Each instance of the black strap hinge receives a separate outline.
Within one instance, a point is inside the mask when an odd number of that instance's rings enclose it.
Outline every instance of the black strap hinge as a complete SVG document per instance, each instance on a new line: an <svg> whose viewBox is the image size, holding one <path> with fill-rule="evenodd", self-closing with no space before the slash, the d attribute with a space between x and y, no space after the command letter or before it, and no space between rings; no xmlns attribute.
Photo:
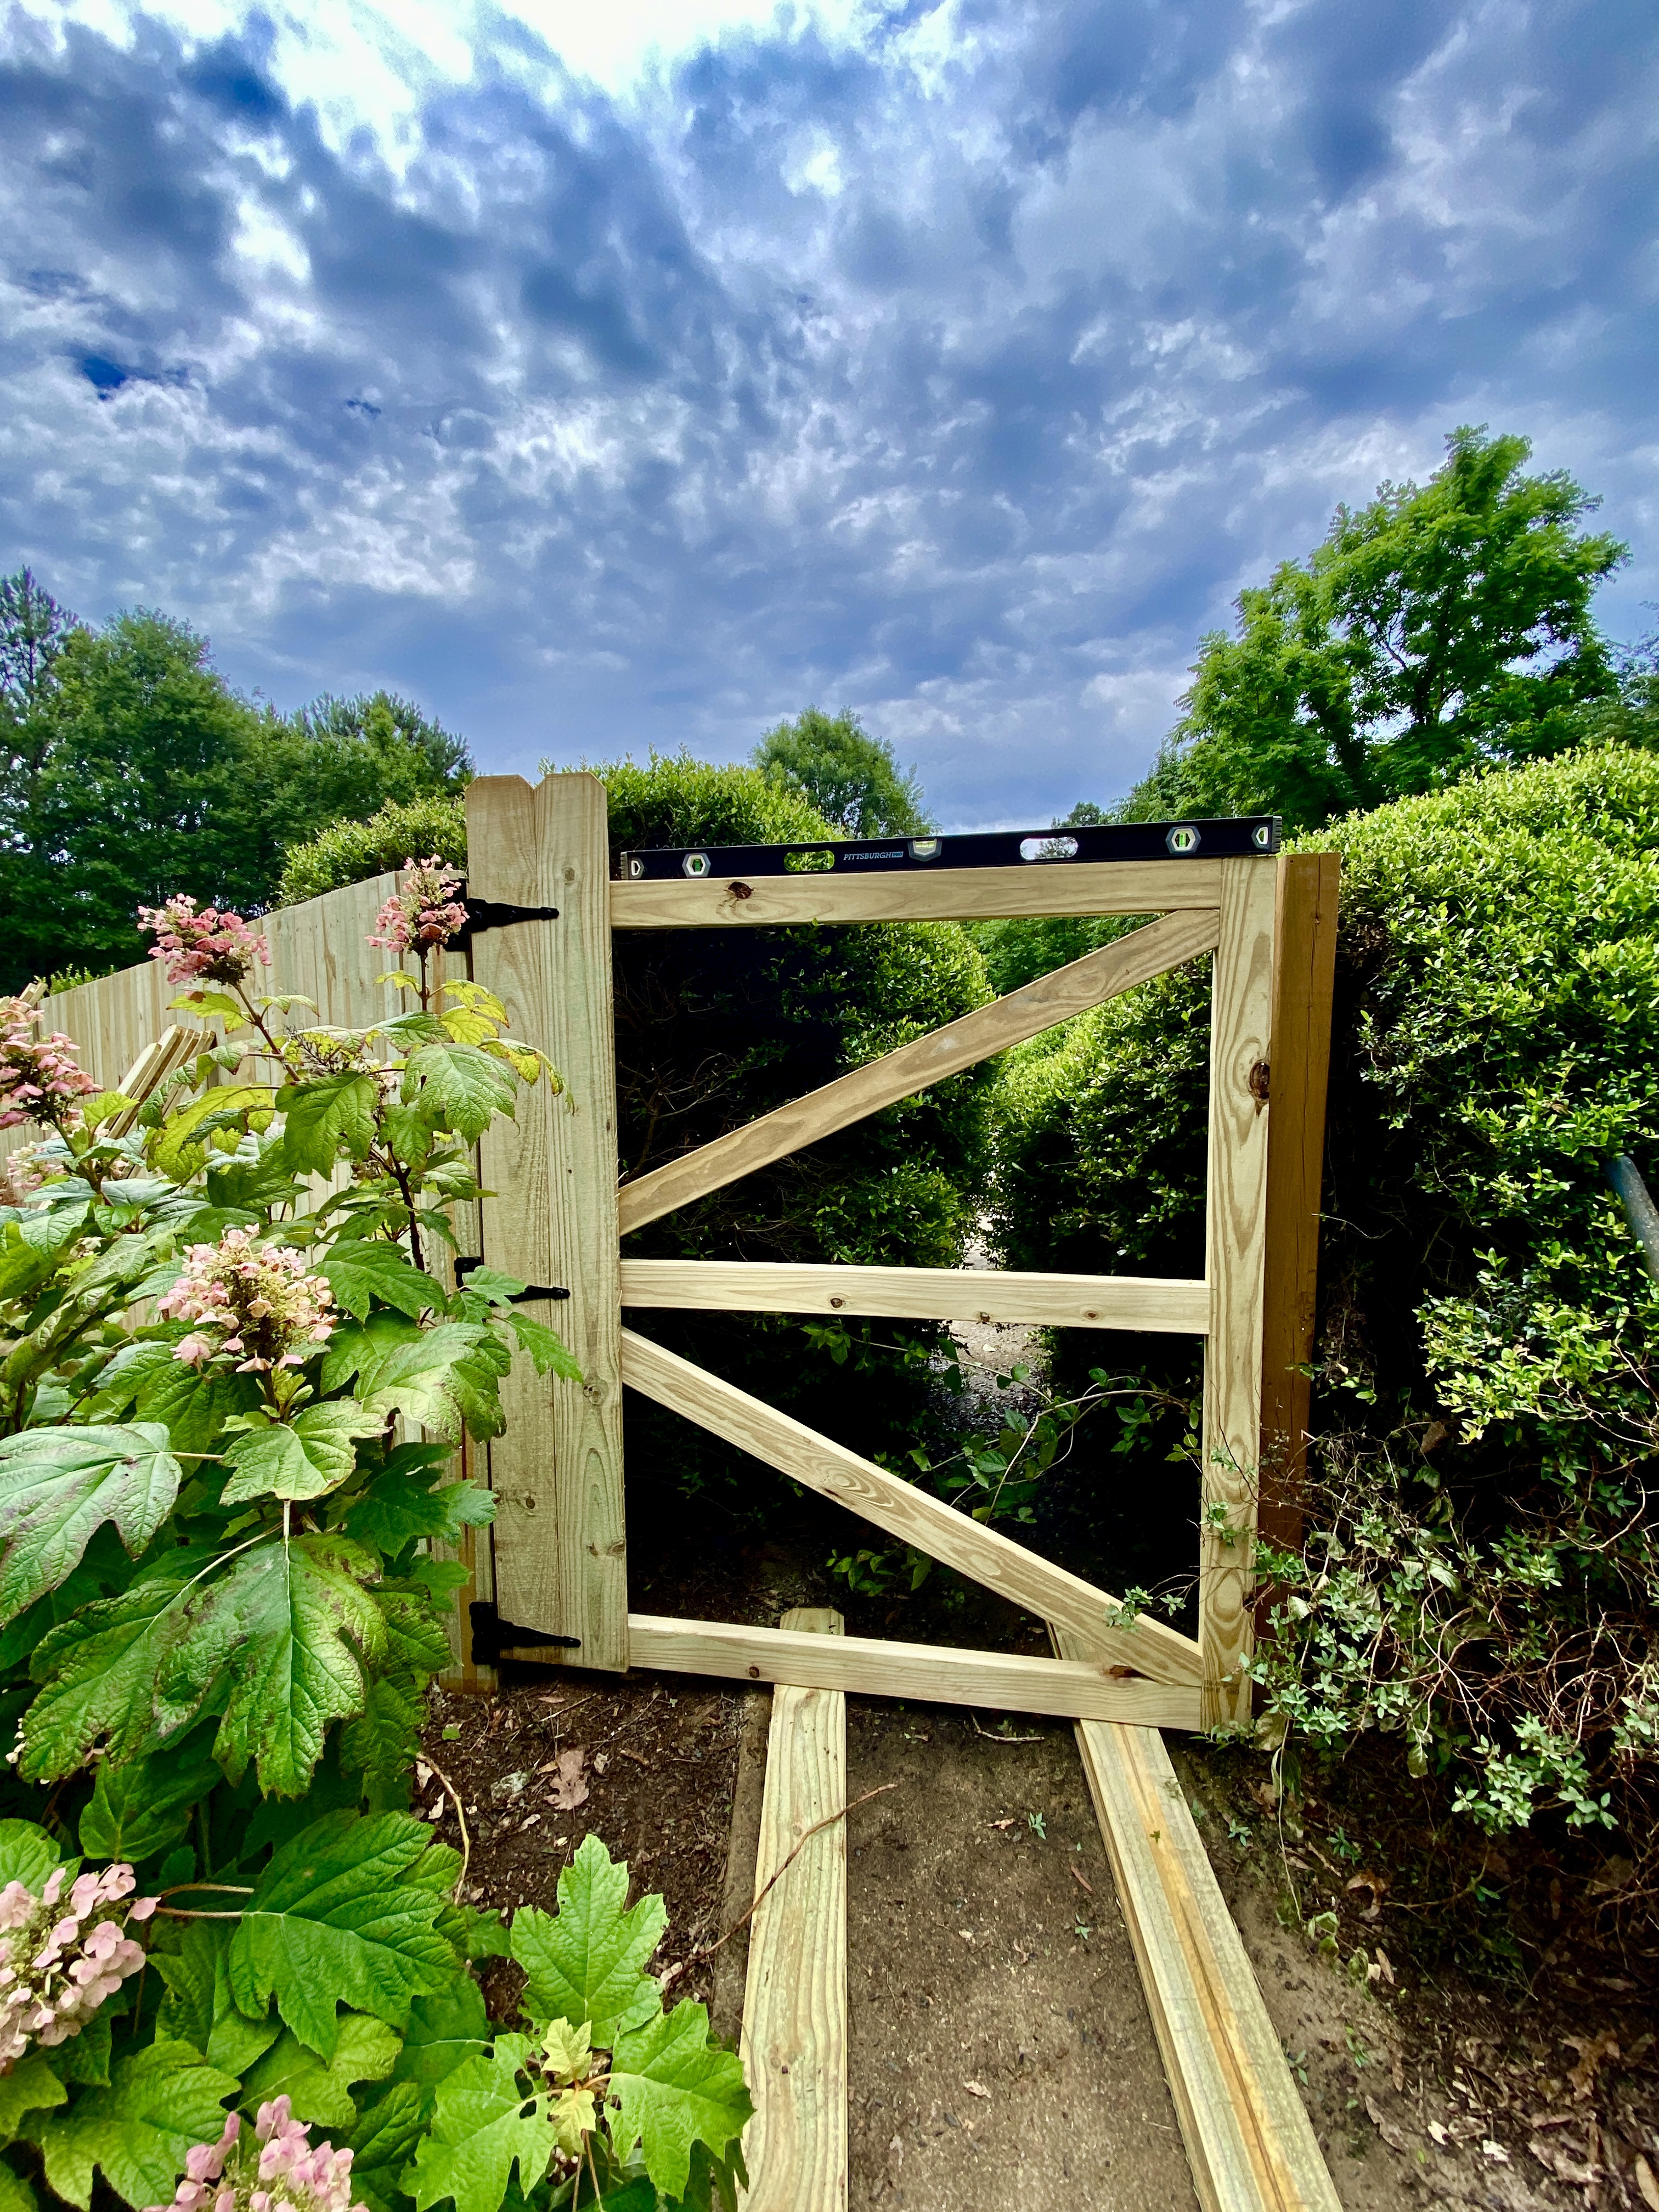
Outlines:
<svg viewBox="0 0 1659 2212"><path fill-rule="evenodd" d="M459 933L461 939L486 931L528 921L549 921L559 919L559 909L552 907L531 907L468 896L463 901L467 916L465 929Z"/></svg>
<svg viewBox="0 0 1659 2212"><path fill-rule="evenodd" d="M542 1299L558 1301L569 1299L571 1292L568 1287L530 1285L509 1297L508 1303L520 1304ZM454 1262L457 1281L464 1285L467 1276L484 1263L478 1256L459 1258Z"/></svg>
<svg viewBox="0 0 1659 2212"><path fill-rule="evenodd" d="M547 1632L506 1621L499 1614L495 1602L489 1601L472 1601L469 1606L473 1664L496 1665L506 1650L539 1646L580 1650L580 1638Z"/></svg>

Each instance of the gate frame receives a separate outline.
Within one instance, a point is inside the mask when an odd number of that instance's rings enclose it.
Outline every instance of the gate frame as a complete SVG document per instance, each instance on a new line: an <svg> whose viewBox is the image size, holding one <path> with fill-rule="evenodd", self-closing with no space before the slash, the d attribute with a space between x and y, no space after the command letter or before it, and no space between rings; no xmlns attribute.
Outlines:
<svg viewBox="0 0 1659 2212"><path fill-rule="evenodd" d="M559 915L492 927L472 945L472 975L505 1001L513 1031L544 1048L566 1084L560 1096L538 1085L483 1140L483 1252L493 1267L571 1293L548 1312L583 1370L580 1385L519 1370L502 1385L507 1430L488 1449L497 1499L492 1590L501 1624L536 1624L507 1649L521 1659L618 1672L636 1665L1161 1727L1210 1728L1250 1720L1255 1536L1293 1544L1299 1533L1339 866L1335 854L1029 864L1017 867L639 882L611 878L605 787L586 772L528 783L516 776L477 778L467 789L470 894ZM1207 950L1213 950L1205 1277L1197 1280L622 1260L619 1238L644 1222ZM1205 1339L1198 1638L1149 1620L1113 1625L1117 1600L621 1325L623 1304L811 1312L915 1313L1176 1330ZM617 1189L611 931L1060 915L1162 915L1163 919ZM621 1403L625 1382L996 1589L1063 1631L1067 1658L1045 1659L629 1614ZM464 1674L485 1686L464 1630Z"/></svg>

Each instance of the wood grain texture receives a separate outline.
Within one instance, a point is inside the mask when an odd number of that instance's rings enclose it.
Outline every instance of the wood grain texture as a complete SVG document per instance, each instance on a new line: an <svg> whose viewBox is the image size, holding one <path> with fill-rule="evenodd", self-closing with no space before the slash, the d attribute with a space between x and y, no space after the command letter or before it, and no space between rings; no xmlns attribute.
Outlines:
<svg viewBox="0 0 1659 2212"><path fill-rule="evenodd" d="M482 1249L487 1262L528 1282L568 1286L570 1298L527 1309L562 1334L583 1370L581 1383L536 1376L527 1358L517 1359L501 1392L507 1429L490 1446L491 1481L499 1502L495 1534L495 1601L505 1618L580 1642L578 1648L537 1647L548 1662L620 1671L628 1665L620 1376L615 1074L605 792L597 777L566 774L531 787L518 777L481 777L467 788L469 887L473 895L497 902L558 908L559 921L521 923L478 934L472 944L474 975L506 1003L510 1032L546 1051L565 1081L563 1096L540 1084L520 1092L516 1121L497 1121L483 1141Z"/></svg>
<svg viewBox="0 0 1659 2212"><path fill-rule="evenodd" d="M1310 1383L1306 1371L1314 1348L1321 1196L1340 865L1338 854L1281 854L1278 872L1263 1307L1261 1444L1258 1528L1262 1536L1282 1548L1300 1548Z"/></svg>
<svg viewBox="0 0 1659 2212"><path fill-rule="evenodd" d="M784 1869L753 1914L740 2045L745 2075L757 2109L744 2136L748 2212L844 2212L848 2201L848 2019L845 1821L835 1819L801 1844L808 1829L844 1809L848 1799L845 1695L827 1688L779 1687L774 1694L756 1875L756 1895ZM784 1615L785 1630L827 1642L841 1636L842 1617L831 1610L800 1608Z"/></svg>
<svg viewBox="0 0 1659 2212"><path fill-rule="evenodd" d="M1207 1285L1197 1281L1005 1272L993 1270L623 1259L620 1267L623 1307L894 1316L1202 1334L1208 1328L1209 1306Z"/></svg>
<svg viewBox="0 0 1659 2212"><path fill-rule="evenodd" d="M1003 1711L1108 1720L1157 1728L1195 1729L1200 1708L1197 1685L1175 1686L1123 1676L1100 1661L1072 1662L878 1639L843 1638L826 1647L815 1637L759 1627L636 1614L629 1616L630 1647L635 1665L737 1680L778 1682Z"/></svg>
<svg viewBox="0 0 1659 2212"><path fill-rule="evenodd" d="M1079 1748L1140 1974L1203 2212L1338 2212L1339 2201L1236 1925L1220 1893L1179 1782L1157 1730L1085 1720L1076 1725ZM1062 1655L1071 1648L1063 1631L1054 1638Z"/></svg>
<svg viewBox="0 0 1659 2212"><path fill-rule="evenodd" d="M622 1233L625 1234L1106 1000L1214 946L1219 914L1206 909L1170 915L969 1013L623 1186L617 1207Z"/></svg>
<svg viewBox="0 0 1659 2212"><path fill-rule="evenodd" d="M1121 1665L1154 1681L1191 1685L1200 1677L1198 1645L1166 1626L1143 1616L1130 1628L1111 1628L1104 1624L1119 1601L735 1387L640 1335L622 1332L624 1382L1038 1616L1060 1621L1085 1642L1086 1656Z"/></svg>
<svg viewBox="0 0 1659 2212"><path fill-rule="evenodd" d="M1249 1721L1252 1688L1244 1670L1253 1647L1253 1553L1259 1468L1267 1134L1272 1109L1262 1101L1270 1048L1277 870L1271 860L1224 860L1221 928L1213 970L1206 1213L1206 1276L1211 1293L1211 1322L1205 1352L1199 1641L1203 1656L1204 1726Z"/></svg>
<svg viewBox="0 0 1659 2212"><path fill-rule="evenodd" d="M1198 860L1100 863L1036 863L1016 868L964 869L865 876L829 872L755 878L739 896L727 879L614 883L610 886L612 927L622 929L751 927L794 923L997 918L1017 915L1156 914L1218 905L1222 861Z"/></svg>

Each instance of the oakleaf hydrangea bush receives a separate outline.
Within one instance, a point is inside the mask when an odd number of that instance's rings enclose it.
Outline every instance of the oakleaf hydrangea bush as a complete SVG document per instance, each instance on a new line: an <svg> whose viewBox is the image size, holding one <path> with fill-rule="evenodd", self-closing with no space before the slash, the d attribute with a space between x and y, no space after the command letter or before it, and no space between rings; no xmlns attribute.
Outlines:
<svg viewBox="0 0 1659 2212"><path fill-rule="evenodd" d="M465 1867L407 1808L425 1686L449 1658L448 1620L465 1571L436 1554L491 1518L489 1494L454 1473L459 1446L501 1430L500 1384L516 1359L576 1379L559 1337L512 1303L523 1284L480 1267L453 1290L433 1262L453 1243L451 1209L477 1197L474 1146L526 1084L559 1079L482 988L441 977L438 957L466 920L454 874L429 860L410 866L374 938L408 963L384 980L405 995L393 1016L359 1031L321 1024L308 1001L261 990L270 951L257 924L178 896L143 915L177 999L209 1040L192 1062L143 1098L99 1089L69 1038L46 1030L39 987L0 1004L0 1121L40 1133L12 1162L0 1203L0 1725L14 1747L0 1770L0 2212L59 2202L88 2212L94 2192L179 2212L496 2212L592 2201L654 2208L729 2190L748 2105L736 2059L711 2045L701 2007L665 2016L645 1963L663 1933L659 1899L626 1907L627 1876L592 1843L565 1876L559 1915L520 1913L511 1931L465 1900ZM469 1963L512 1949L530 1976L523 2019L491 2023Z"/></svg>

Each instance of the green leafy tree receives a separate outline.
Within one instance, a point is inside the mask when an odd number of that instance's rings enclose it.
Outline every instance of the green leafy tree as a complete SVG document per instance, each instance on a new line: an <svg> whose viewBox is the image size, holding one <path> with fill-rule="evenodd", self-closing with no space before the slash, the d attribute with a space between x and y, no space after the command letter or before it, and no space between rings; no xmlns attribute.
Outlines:
<svg viewBox="0 0 1659 2212"><path fill-rule="evenodd" d="M801 794L831 826L832 832L850 837L919 835L931 829L916 772L900 768L890 743L871 736L849 708L833 717L810 707L793 720L783 720L765 735L751 757L755 765Z"/></svg>
<svg viewBox="0 0 1659 2212"><path fill-rule="evenodd" d="M1627 555L1617 539L1578 527L1597 504L1566 472L1528 473L1528 441L1465 426L1447 439L1447 460L1426 483L1384 483L1364 508L1339 508L1326 538L1304 563L1284 562L1267 585L1241 593L1236 629L1204 638L1182 719L1125 811L1133 818L1272 811L1298 828L1395 797L1441 788L1479 765L1557 753L1582 740L1585 704L1614 696L1617 687L1607 648L1590 617L1594 589Z"/></svg>

